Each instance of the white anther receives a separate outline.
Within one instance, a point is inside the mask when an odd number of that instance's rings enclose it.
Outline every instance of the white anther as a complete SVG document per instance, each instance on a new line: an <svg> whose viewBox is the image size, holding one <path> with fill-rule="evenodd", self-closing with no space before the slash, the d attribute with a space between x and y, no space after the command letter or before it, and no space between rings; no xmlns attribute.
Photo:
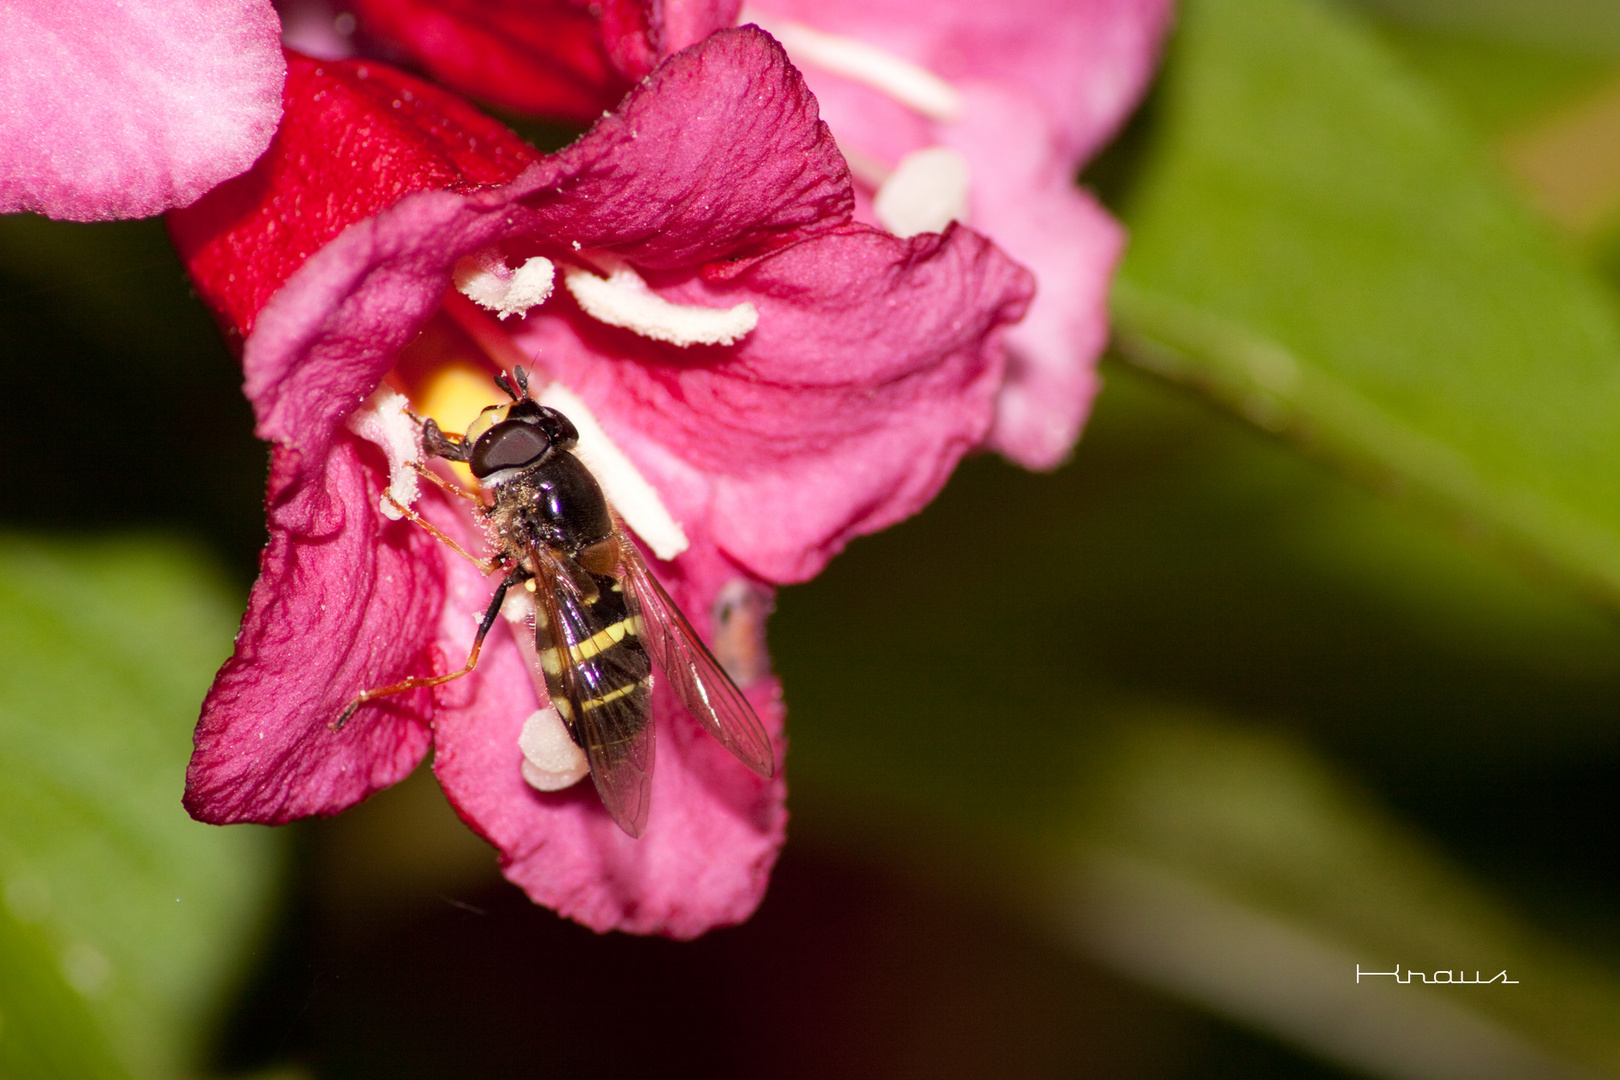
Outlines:
<svg viewBox="0 0 1620 1080"><path fill-rule="evenodd" d="M418 474L411 464L422 460L418 428L407 412L407 398L382 385L347 421L348 429L359 437L375 444L383 451L389 467L389 489L379 503L379 511L390 520L400 520L404 515L396 506L410 507L419 496Z"/></svg>
<svg viewBox="0 0 1620 1080"><path fill-rule="evenodd" d="M754 329L758 322L758 311L751 303L745 302L727 309L719 309L672 303L653 293L632 267L617 261L606 279L580 267L564 267L564 283L584 311L601 322L626 329L644 337L684 347L696 344L732 344Z"/></svg>
<svg viewBox="0 0 1620 1080"><path fill-rule="evenodd" d="M927 232L941 232L952 220L966 220L970 179L968 163L960 153L947 147L936 146L911 152L903 157L894 170L878 189L874 199L874 211L880 223L893 234L903 238Z"/></svg>
<svg viewBox="0 0 1620 1080"><path fill-rule="evenodd" d="M754 9L744 9L739 18L739 24L752 22L774 36L796 64L807 64L869 86L886 94L929 119L941 122L953 122L961 113L961 96L950 83L923 67L879 47L854 38L820 32L798 23L761 17Z"/></svg>
<svg viewBox="0 0 1620 1080"><path fill-rule="evenodd" d="M522 316L551 296L554 286L554 264L548 259L538 256L527 259L516 271L508 268L498 251L489 250L464 257L457 262L453 271L453 280L457 290L482 307L495 313L503 320L513 315Z"/></svg>
<svg viewBox="0 0 1620 1080"><path fill-rule="evenodd" d="M662 502L657 492L630 460L608 437L583 401L557 382L552 382L536 397L539 402L557 410L570 419L579 433L579 440L574 452L596 478L608 500L624 521L648 546L659 559L668 560L687 549L689 542L682 528Z"/></svg>
<svg viewBox="0 0 1620 1080"><path fill-rule="evenodd" d="M526 719L519 738L519 747L523 755L520 771L525 782L540 791L556 791L568 788L590 773L585 753L573 742L555 707L548 706L533 713Z"/></svg>

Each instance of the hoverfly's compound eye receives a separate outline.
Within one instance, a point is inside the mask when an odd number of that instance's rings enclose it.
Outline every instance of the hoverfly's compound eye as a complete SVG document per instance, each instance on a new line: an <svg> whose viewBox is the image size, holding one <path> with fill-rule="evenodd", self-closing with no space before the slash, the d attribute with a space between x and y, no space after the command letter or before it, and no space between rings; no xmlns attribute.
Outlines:
<svg viewBox="0 0 1620 1080"><path fill-rule="evenodd" d="M481 480L503 470L523 468L540 460L552 447L552 441L545 431L534 424L516 420L509 420L497 424L479 438L473 448L469 463L473 475Z"/></svg>

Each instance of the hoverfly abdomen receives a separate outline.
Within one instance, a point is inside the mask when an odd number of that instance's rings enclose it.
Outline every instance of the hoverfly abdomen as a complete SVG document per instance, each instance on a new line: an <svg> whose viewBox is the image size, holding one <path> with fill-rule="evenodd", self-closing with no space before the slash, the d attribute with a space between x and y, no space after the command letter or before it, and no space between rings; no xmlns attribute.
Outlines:
<svg viewBox="0 0 1620 1080"><path fill-rule="evenodd" d="M550 697L577 744L585 745L581 732L588 731L601 741L603 754L611 763L624 755L614 751L631 743L649 720L653 665L641 638L641 617L627 605L621 583L614 577L593 574L594 600L556 606L562 626L552 627L544 603L536 609L536 647Z"/></svg>

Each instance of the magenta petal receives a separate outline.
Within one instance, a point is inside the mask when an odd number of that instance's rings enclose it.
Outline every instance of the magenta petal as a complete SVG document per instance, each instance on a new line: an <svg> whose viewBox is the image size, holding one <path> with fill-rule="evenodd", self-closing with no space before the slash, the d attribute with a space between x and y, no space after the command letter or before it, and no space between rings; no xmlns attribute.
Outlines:
<svg viewBox="0 0 1620 1080"><path fill-rule="evenodd" d="M780 581L808 578L853 535L873 531L915 513L938 489L959 458L987 435L1003 366L997 330L1021 315L1032 287L1025 273L969 229L904 241L847 222L849 189L844 167L802 84L772 40L755 30L725 31L673 59L573 148L533 166L511 185L470 195L424 191L351 228L311 257L262 311L245 350L247 391L260 417L259 433L320 460L327 435L374 386L438 301L455 259L505 236L606 247L654 265L729 256L737 247L799 240L738 269L729 282L705 283L693 268L648 277L672 299L711 306L755 302L762 322L722 365L712 353L667 347L586 320L590 347L522 338L546 369L585 396L617 430L637 432L705 475L721 477L712 505L677 507L691 525L711 519L717 545L761 578ZM729 117L744 101L758 104L770 122L698 124L688 113ZM583 317L561 297L535 312L531 326Z"/></svg>
<svg viewBox="0 0 1620 1080"><path fill-rule="evenodd" d="M280 119L285 63L279 45L279 22L269 0L76 0L70 3L23 2L0 5L0 177L0 212L33 211L73 221L148 216L193 202L211 187L249 168L267 146Z"/></svg>
<svg viewBox="0 0 1620 1080"><path fill-rule="evenodd" d="M241 821L280 823L311 814L334 813L405 777L424 756L429 742L422 692L399 696L338 732L330 728L355 688L380 685L443 663L428 650L443 588L432 540L409 524L384 522L376 508L383 485L378 467L360 460L371 449L346 433L337 440L323 466L306 472L291 452L278 448L271 483L270 539L232 659L222 668L204 704L187 779L186 806L199 819L219 823Z"/></svg>
<svg viewBox="0 0 1620 1080"><path fill-rule="evenodd" d="M738 249L771 242L792 230L828 229L849 219L853 204L845 162L825 124L819 122L816 101L777 43L755 28L721 31L661 66L581 140L540 165L556 178L523 201L535 214L528 227L593 248L610 248L642 266L681 266L734 255Z"/></svg>
<svg viewBox="0 0 1620 1080"><path fill-rule="evenodd" d="M652 811L646 832L637 840L626 836L602 810L589 780L561 793L540 793L522 781L518 737L535 699L509 635L493 641L491 668L480 667L476 695L451 704L441 700L435 726L435 771L451 802L468 822L500 850L503 872L538 902L601 932L612 929L687 938L748 918L760 901L786 830L785 787L781 773L783 712L778 682L766 676L746 689L777 745L777 778L765 781L751 773L696 724L661 685L654 698L658 743ZM736 573L711 548L682 557L682 577L664 579L684 608L700 622L723 582Z"/></svg>

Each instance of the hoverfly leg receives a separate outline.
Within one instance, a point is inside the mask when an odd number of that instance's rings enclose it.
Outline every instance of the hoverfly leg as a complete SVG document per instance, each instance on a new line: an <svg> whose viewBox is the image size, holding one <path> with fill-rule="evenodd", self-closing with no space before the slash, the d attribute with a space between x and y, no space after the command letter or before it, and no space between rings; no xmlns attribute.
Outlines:
<svg viewBox="0 0 1620 1080"><path fill-rule="evenodd" d="M526 579L529 575L520 569L513 571L499 584L479 625L465 665L462 669L444 675L429 677L411 677L389 686L366 690L357 695L330 726L333 731L341 730L358 708L372 700L418 688L437 686L467 675L476 668L484 639L498 618L508 589Z"/></svg>
<svg viewBox="0 0 1620 1080"><path fill-rule="evenodd" d="M486 504L478 493L470 491L440 476L421 462L413 461L407 463L423 477L450 494L474 503L482 507Z"/></svg>
<svg viewBox="0 0 1620 1080"><path fill-rule="evenodd" d="M404 517L428 531L433 537L475 565L481 573L487 575L501 568L502 564L499 560L482 560L470 554L454 540L415 511L396 500L391 494L385 493L383 497Z"/></svg>

